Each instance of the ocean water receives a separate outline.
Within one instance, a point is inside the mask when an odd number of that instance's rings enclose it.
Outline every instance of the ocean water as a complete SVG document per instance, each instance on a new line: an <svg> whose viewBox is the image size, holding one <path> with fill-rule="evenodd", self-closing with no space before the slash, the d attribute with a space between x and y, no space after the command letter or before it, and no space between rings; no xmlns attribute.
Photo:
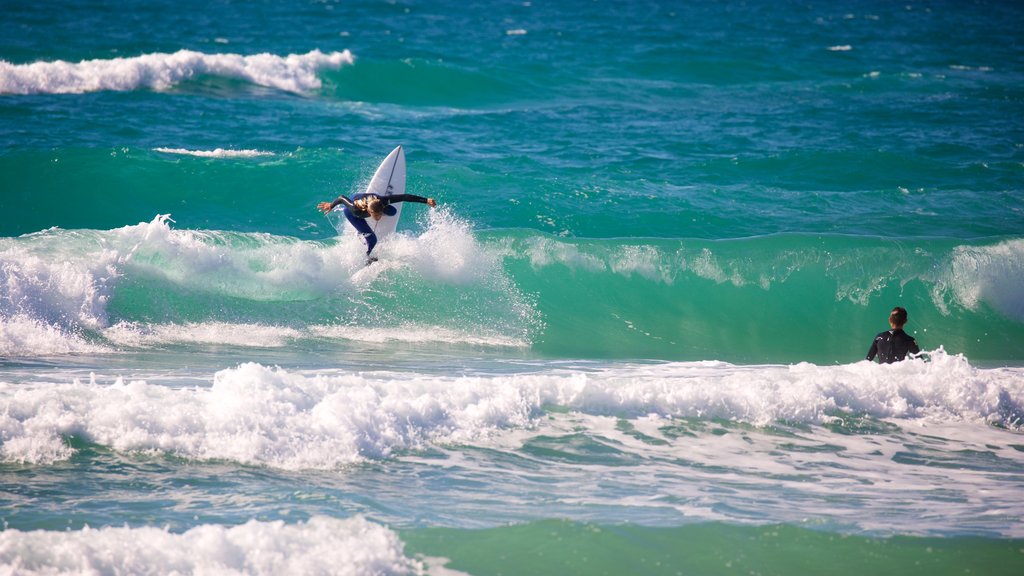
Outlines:
<svg viewBox="0 0 1024 576"><path fill-rule="evenodd" d="M0 20L0 574L1021 574L1024 570L1024 210L1024 7L1014 2L351 1L175 2L7 2ZM315 210L317 202L361 191L383 157L399 143L406 148L409 192L438 199L438 209L407 205L397 234L378 246L379 262L365 267L361 241ZM924 355L892 366L862 360L896 305L905 307Z"/></svg>

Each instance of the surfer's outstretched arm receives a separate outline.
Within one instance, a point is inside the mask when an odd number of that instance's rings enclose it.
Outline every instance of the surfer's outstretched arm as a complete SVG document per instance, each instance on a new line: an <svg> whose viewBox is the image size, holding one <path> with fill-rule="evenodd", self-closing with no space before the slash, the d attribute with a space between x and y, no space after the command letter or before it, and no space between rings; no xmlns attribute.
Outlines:
<svg viewBox="0 0 1024 576"><path fill-rule="evenodd" d="M382 197L382 200L389 204L400 202L411 202L424 203L431 207L436 207L436 201L432 198L428 198L411 194L396 194Z"/></svg>
<svg viewBox="0 0 1024 576"><path fill-rule="evenodd" d="M354 205L351 200L344 196L340 196L332 202L320 202L317 206L318 210L326 214L339 205L344 204L348 208L352 208Z"/></svg>

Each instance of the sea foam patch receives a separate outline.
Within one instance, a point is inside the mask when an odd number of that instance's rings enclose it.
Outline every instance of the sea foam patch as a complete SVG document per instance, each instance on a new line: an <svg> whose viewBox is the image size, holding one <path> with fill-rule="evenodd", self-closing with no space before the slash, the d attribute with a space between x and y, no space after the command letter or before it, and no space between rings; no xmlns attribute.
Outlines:
<svg viewBox="0 0 1024 576"><path fill-rule="evenodd" d="M216 76L246 81L258 85L294 93L304 93L322 87L317 72L355 63L351 51L324 53L316 49L307 53L282 56L267 53L244 56L237 54L209 54L188 50L180 50L173 53L155 53L126 58L84 60L76 63L60 60L19 65L0 60L0 94L67 94L103 91L128 91L143 88L165 90L182 82L204 75Z"/></svg>

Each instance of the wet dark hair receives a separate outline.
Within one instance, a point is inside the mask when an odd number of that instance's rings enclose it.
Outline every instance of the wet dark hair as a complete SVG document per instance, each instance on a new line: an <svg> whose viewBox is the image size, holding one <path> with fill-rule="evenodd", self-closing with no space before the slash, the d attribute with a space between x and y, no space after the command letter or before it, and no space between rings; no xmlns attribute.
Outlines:
<svg viewBox="0 0 1024 576"><path fill-rule="evenodd" d="M906 324L908 319L908 315L906 309L900 307L896 307L890 312L889 319L891 324L897 327L901 327Z"/></svg>
<svg viewBox="0 0 1024 576"><path fill-rule="evenodd" d="M384 202L379 198L377 197L367 198L366 204L368 212L372 214L383 214L384 210Z"/></svg>

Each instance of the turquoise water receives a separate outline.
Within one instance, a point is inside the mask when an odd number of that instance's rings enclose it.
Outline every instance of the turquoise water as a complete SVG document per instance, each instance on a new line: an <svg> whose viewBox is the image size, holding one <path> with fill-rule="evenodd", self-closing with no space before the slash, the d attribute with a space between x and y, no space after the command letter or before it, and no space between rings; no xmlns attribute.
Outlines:
<svg viewBox="0 0 1024 576"><path fill-rule="evenodd" d="M1012 3L356 2L177 2L131 4L36 2L6 7L0 34L0 563L11 573L352 573L586 574L1011 573L1021 570L1024 386L1024 57L1018 33L1024 10ZM314 210L317 202L362 191L381 159L399 143L406 148L409 192L438 199L438 209L408 205L396 236L379 245L380 262L365 268L360 241ZM928 354L891 367L860 361L896 304L910 310L909 331Z"/></svg>

